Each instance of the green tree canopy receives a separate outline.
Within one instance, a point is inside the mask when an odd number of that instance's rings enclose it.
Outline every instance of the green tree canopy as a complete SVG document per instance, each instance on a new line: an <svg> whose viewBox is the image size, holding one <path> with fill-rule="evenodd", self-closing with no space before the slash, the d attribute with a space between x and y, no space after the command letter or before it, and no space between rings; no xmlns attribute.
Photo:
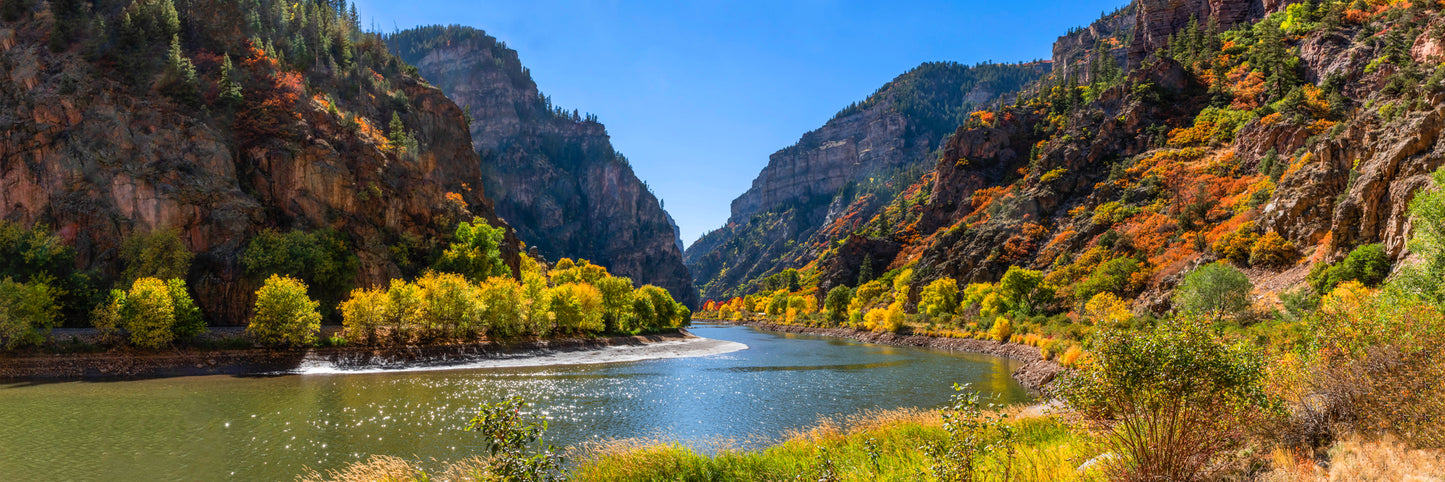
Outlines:
<svg viewBox="0 0 1445 482"><path fill-rule="evenodd" d="M341 300L354 286L359 267L359 260L342 234L329 228L310 232L295 230L283 234L274 230L265 230L251 240L242 256L242 263L248 276L257 281L265 280L276 275L295 278L310 286L320 301L322 311L328 315L334 312Z"/></svg>
<svg viewBox="0 0 1445 482"><path fill-rule="evenodd" d="M501 227L492 227L484 219L476 218L471 222L461 222L456 229L453 242L445 251L434 267L439 271L461 274L477 283L493 276L512 276L511 270L502 259L500 247L505 237L505 229Z"/></svg>
<svg viewBox="0 0 1445 482"><path fill-rule="evenodd" d="M129 285L138 279L148 277L162 279L185 279L188 274L193 255L182 241L175 230L160 230L152 232L131 234L122 244L120 256L124 264L123 284Z"/></svg>
<svg viewBox="0 0 1445 482"><path fill-rule="evenodd" d="M1244 311L1250 306L1249 294L1254 287L1244 273L1230 265L1222 262L1216 262L1201 267L1188 274L1176 290L1174 301L1176 309L1188 315L1205 316L1220 319L1235 315Z"/></svg>

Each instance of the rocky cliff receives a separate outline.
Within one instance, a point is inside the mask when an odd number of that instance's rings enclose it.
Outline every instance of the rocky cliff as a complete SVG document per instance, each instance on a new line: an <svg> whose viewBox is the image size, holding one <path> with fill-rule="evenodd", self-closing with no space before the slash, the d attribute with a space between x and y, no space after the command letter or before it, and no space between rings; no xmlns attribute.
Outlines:
<svg viewBox="0 0 1445 482"><path fill-rule="evenodd" d="M1091 82L1095 70L1091 68L1104 52L1112 56L1115 64L1121 66L1127 64L1128 46L1133 37L1134 28L1137 22L1137 3L1131 3L1113 12L1107 13L1087 27L1073 29L1068 33L1058 38L1053 45L1052 51L1053 73L1061 77L1073 76L1085 83Z"/></svg>
<svg viewBox="0 0 1445 482"><path fill-rule="evenodd" d="M250 237L264 229L337 229L360 258L357 285L373 285L401 275L409 261L396 254L413 240L444 239L457 222L479 215L501 224L483 190L479 156L473 149L463 112L438 89L405 72L405 66L386 52L379 39L342 24L346 17L319 4L267 2L252 8L231 2L191 1L178 14L168 1L136 2L122 11L52 11L43 3L0 25L0 217L27 225L48 224L76 249L80 264L105 278L119 272L118 244L132 233L175 228L196 258L189 281L199 304L214 324L239 324L249 316L256 285L240 273L239 254ZM248 9L309 11L312 24L260 21L238 28L234 18L245 18ZM347 47L313 52L272 38L311 38L326 21ZM170 65L147 67L151 59L164 58L170 44ZM394 115L407 134L384 130ZM515 243L509 243L509 257L515 266ZM72 42L56 41L61 34L74 36ZM410 138L407 147L391 141Z"/></svg>
<svg viewBox="0 0 1445 482"><path fill-rule="evenodd" d="M422 27L388 36L388 46L468 112L473 143L480 154L484 186L496 203L497 212L515 228L520 237L550 259L563 257L586 258L640 284L653 284L669 290L678 301L696 308L697 294L683 259L675 226L652 192L639 180L624 157L613 149L604 126L593 118L551 106L518 60L517 53L479 30L456 27Z"/></svg>
<svg viewBox="0 0 1445 482"><path fill-rule="evenodd" d="M1186 271L1222 259L1243 268L1266 299L1301 287L1314 266L1339 260L1356 247L1379 242L1395 263L1408 257L1409 200L1430 182L1427 174L1444 165L1445 73L1430 56L1442 39L1431 5L1368 5L1364 11L1342 2L1324 2L1285 12L1283 2L1202 1L1188 2L1138 2L1137 41L1151 46L1188 28L1191 15L1197 24L1236 25L1236 31L1215 33L1221 40L1189 43L1162 58L1147 56L1117 84L1086 87L1047 81L1036 97L996 112L997 123L959 127L934 168L916 184L929 194L914 216L881 221L887 228L850 238L818 267L819 294L836 285L851 285L862 259L896 252L888 267L915 266L915 289L944 275L965 282L996 281L1012 265L1040 270L1057 290L1059 312L1077 309L1101 287L1136 302L1136 309L1162 313L1170 309L1169 295ZM1277 235L1275 244L1253 241Z"/></svg>
<svg viewBox="0 0 1445 482"><path fill-rule="evenodd" d="M732 214L727 225L706 235L687 249L686 259L705 298L717 298L749 288L744 285L785 268L805 266L848 234L824 227L868 218L853 211L882 209L926 169L943 138L956 126L968 120L973 110L1008 96L1047 72L1047 64L983 64L971 67L949 63L929 63L894 79L866 100L846 108L822 127L803 135L797 144L774 153L749 190L732 202Z"/></svg>

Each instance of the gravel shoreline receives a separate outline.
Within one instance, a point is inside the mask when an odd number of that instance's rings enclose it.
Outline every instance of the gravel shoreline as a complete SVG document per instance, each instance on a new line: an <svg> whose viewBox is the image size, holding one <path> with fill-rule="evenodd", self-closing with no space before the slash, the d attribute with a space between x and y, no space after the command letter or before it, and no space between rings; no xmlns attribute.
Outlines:
<svg viewBox="0 0 1445 482"><path fill-rule="evenodd" d="M767 331L828 336L843 338L869 343L931 348L978 353L1007 358L1023 363L1012 375L1014 379L1029 389L1039 392L1046 392L1050 383L1057 379L1066 369L1057 363L1043 358L1038 348L1025 345L984 340L880 333L843 328L823 328L792 325L782 325L764 322L739 322L711 320L729 324L752 327Z"/></svg>
<svg viewBox="0 0 1445 482"><path fill-rule="evenodd" d="M341 347L290 349L244 349L210 350L180 349L167 352L142 352L117 350L98 353L0 355L0 380L11 381L135 379L212 375L251 375L282 374L296 371L306 363L325 362L344 367L425 365L430 366L460 365L488 359L506 359L599 349L616 346L637 346L699 338L684 330L652 335L519 341L506 343L480 343L378 347Z"/></svg>

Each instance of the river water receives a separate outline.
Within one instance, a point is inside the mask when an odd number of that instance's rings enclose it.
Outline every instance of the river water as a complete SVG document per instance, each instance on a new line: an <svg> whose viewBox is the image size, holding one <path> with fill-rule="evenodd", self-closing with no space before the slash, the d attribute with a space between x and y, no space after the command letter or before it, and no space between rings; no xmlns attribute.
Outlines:
<svg viewBox="0 0 1445 482"><path fill-rule="evenodd" d="M480 403L521 395L551 421L550 441L560 447L598 439L643 437L677 440L702 449L719 446L754 446L775 439L787 430L808 427L820 417L902 407L938 407L947 401L954 383L966 383L1004 403L1026 401L1030 394L1009 377L1018 363L983 355L867 344L835 338L771 333L742 327L703 324L690 331L709 340L697 346L665 345L649 353L632 348L608 355L578 354L554 356L549 363L599 363L557 366L504 366L435 370L346 372L311 366L305 374L248 377L216 376L109 382L24 383L0 385L0 480L289 480L308 468L326 470L376 454L443 460L462 458L482 450L476 436L461 430Z"/></svg>

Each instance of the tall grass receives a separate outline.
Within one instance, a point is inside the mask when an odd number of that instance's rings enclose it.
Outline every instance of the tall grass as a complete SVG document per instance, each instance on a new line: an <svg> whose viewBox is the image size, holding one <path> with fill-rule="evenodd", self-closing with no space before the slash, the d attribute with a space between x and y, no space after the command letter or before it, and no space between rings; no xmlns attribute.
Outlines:
<svg viewBox="0 0 1445 482"><path fill-rule="evenodd" d="M725 450L709 455L678 444L641 441L616 441L584 448L577 455L581 463L570 475L577 481L744 481L811 480L908 481L931 480L934 461L920 448L947 438L938 411L894 410L820 421L813 429L788 434L780 443L757 451ZM1054 416L1036 416L1013 421L1017 443L1010 480L1029 481L1077 480L1081 477L1075 468L1096 454L1087 434ZM983 459L983 465L997 467L1003 462L998 454Z"/></svg>

